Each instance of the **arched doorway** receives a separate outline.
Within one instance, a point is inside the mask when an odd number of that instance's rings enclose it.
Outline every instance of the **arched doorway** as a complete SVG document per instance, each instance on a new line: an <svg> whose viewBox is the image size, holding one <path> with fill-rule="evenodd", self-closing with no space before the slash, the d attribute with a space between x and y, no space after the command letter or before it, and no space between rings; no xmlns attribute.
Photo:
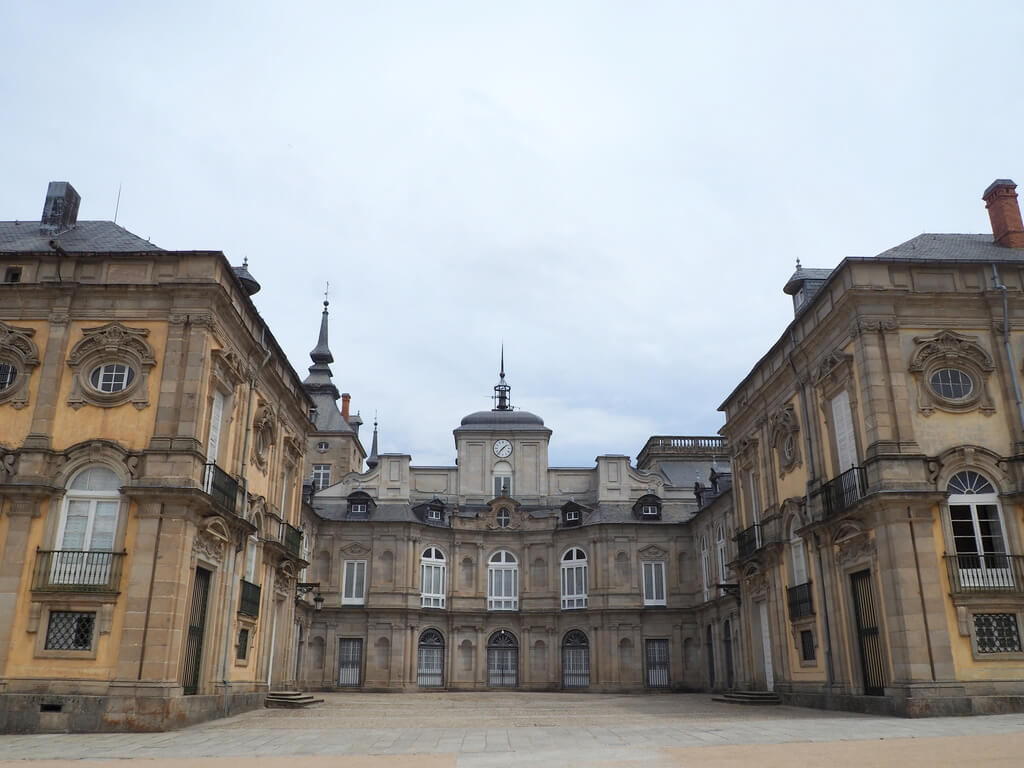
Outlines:
<svg viewBox="0 0 1024 768"><path fill-rule="evenodd" d="M417 682L420 687L442 687L444 683L444 642L443 637L437 629L428 629L421 634L418 645L417 666Z"/></svg>
<svg viewBox="0 0 1024 768"><path fill-rule="evenodd" d="M500 630L489 637L487 649L487 684L491 687L507 687L514 688L518 686L518 641L513 634L505 630Z"/></svg>
<svg viewBox="0 0 1024 768"><path fill-rule="evenodd" d="M563 637L562 652L563 688L588 688L590 683L589 658L589 643L586 634L579 630L572 630Z"/></svg>

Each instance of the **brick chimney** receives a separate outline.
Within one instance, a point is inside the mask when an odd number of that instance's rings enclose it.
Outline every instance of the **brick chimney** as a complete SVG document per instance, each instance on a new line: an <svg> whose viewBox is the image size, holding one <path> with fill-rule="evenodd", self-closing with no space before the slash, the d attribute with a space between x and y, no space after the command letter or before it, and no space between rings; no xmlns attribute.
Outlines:
<svg viewBox="0 0 1024 768"><path fill-rule="evenodd" d="M1015 190L1017 185L1010 179L996 179L985 191L983 196L990 218L995 244L1010 248L1024 248L1024 226Z"/></svg>
<svg viewBox="0 0 1024 768"><path fill-rule="evenodd" d="M351 396L348 392L341 395L342 403L342 408L341 412L343 420L347 423L349 422L350 410L350 404Z"/></svg>
<svg viewBox="0 0 1024 768"><path fill-rule="evenodd" d="M48 189L40 225L41 232L45 234L59 234L72 228L76 225L79 206L81 198L69 182L49 182Z"/></svg>

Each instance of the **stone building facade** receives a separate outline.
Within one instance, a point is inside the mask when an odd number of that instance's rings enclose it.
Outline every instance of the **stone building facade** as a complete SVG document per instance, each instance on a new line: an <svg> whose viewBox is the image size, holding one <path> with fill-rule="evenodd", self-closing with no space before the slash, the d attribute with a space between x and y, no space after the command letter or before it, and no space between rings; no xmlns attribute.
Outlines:
<svg viewBox="0 0 1024 768"><path fill-rule="evenodd" d="M165 251L108 221L77 221L78 195L68 183L52 183L41 221L0 222L0 614L0 730L144 730L171 727L261 704L268 685L290 684L294 677L294 583L301 561L302 466L312 403L250 299L258 285L245 268L232 268L220 251Z"/></svg>
<svg viewBox="0 0 1024 768"><path fill-rule="evenodd" d="M798 269L784 289L794 301L795 320L723 404L734 482L730 497L738 527L733 567L740 594L741 657L748 687L774 689L791 702L915 715L996 711L1018 705L1024 690L1022 507L1024 488L1024 410L1021 403L1021 362L1024 358L1024 231L1012 181L998 180L985 191L993 235L924 234L872 258L847 258L835 270Z"/></svg>
<svg viewBox="0 0 1024 768"><path fill-rule="evenodd" d="M307 611L299 683L311 689L358 688L366 690L471 689L589 690L610 691L699 687L698 638L689 611L693 587L693 543L684 524L697 509L693 486L696 468L727 457L721 438L651 438L637 467L624 455L598 456L594 468L553 468L547 463L551 431L539 416L513 408L503 369L494 394L495 408L467 415L453 431L458 460L454 466L415 466L410 455L376 452L376 440L367 472L354 471L311 496L315 518L309 574L326 603L320 612Z"/></svg>

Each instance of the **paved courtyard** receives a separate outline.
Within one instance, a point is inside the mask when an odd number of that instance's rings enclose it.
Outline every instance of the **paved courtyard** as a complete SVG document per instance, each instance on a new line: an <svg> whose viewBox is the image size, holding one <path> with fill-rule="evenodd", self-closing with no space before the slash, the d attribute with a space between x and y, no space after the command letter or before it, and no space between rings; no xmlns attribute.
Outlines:
<svg viewBox="0 0 1024 768"><path fill-rule="evenodd" d="M962 766L965 762L1000 767L1024 764L1024 714L911 720L787 707L745 707L712 702L710 696L696 694L660 695L535 694L502 693L372 694L325 694L326 703L307 710L263 709L177 731L153 734L76 734L0 736L0 767L43 768L73 764L78 768L124 764L126 758L150 768L183 768L196 765L232 768L245 756L247 768L405 767L577 766L791 766L794 760L809 766Z"/></svg>

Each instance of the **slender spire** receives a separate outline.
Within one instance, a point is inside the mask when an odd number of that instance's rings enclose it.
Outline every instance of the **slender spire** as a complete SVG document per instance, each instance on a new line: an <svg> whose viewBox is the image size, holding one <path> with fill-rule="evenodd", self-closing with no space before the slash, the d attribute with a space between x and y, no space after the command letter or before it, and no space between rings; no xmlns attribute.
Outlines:
<svg viewBox="0 0 1024 768"><path fill-rule="evenodd" d="M501 349L501 356L499 377L499 381L494 387L494 393L493 398L495 402L495 411L511 411L512 407L510 403L510 385L505 381L503 343Z"/></svg>
<svg viewBox="0 0 1024 768"><path fill-rule="evenodd" d="M324 309L323 309L318 341L316 347L310 352L310 356L315 364L329 364L334 362L333 357L328 345L328 314L329 301L325 299L323 303Z"/></svg>
<svg viewBox="0 0 1024 768"><path fill-rule="evenodd" d="M377 416L375 412L373 434L370 454L366 461L367 465L370 470L374 469L379 464L378 451L378 425Z"/></svg>

